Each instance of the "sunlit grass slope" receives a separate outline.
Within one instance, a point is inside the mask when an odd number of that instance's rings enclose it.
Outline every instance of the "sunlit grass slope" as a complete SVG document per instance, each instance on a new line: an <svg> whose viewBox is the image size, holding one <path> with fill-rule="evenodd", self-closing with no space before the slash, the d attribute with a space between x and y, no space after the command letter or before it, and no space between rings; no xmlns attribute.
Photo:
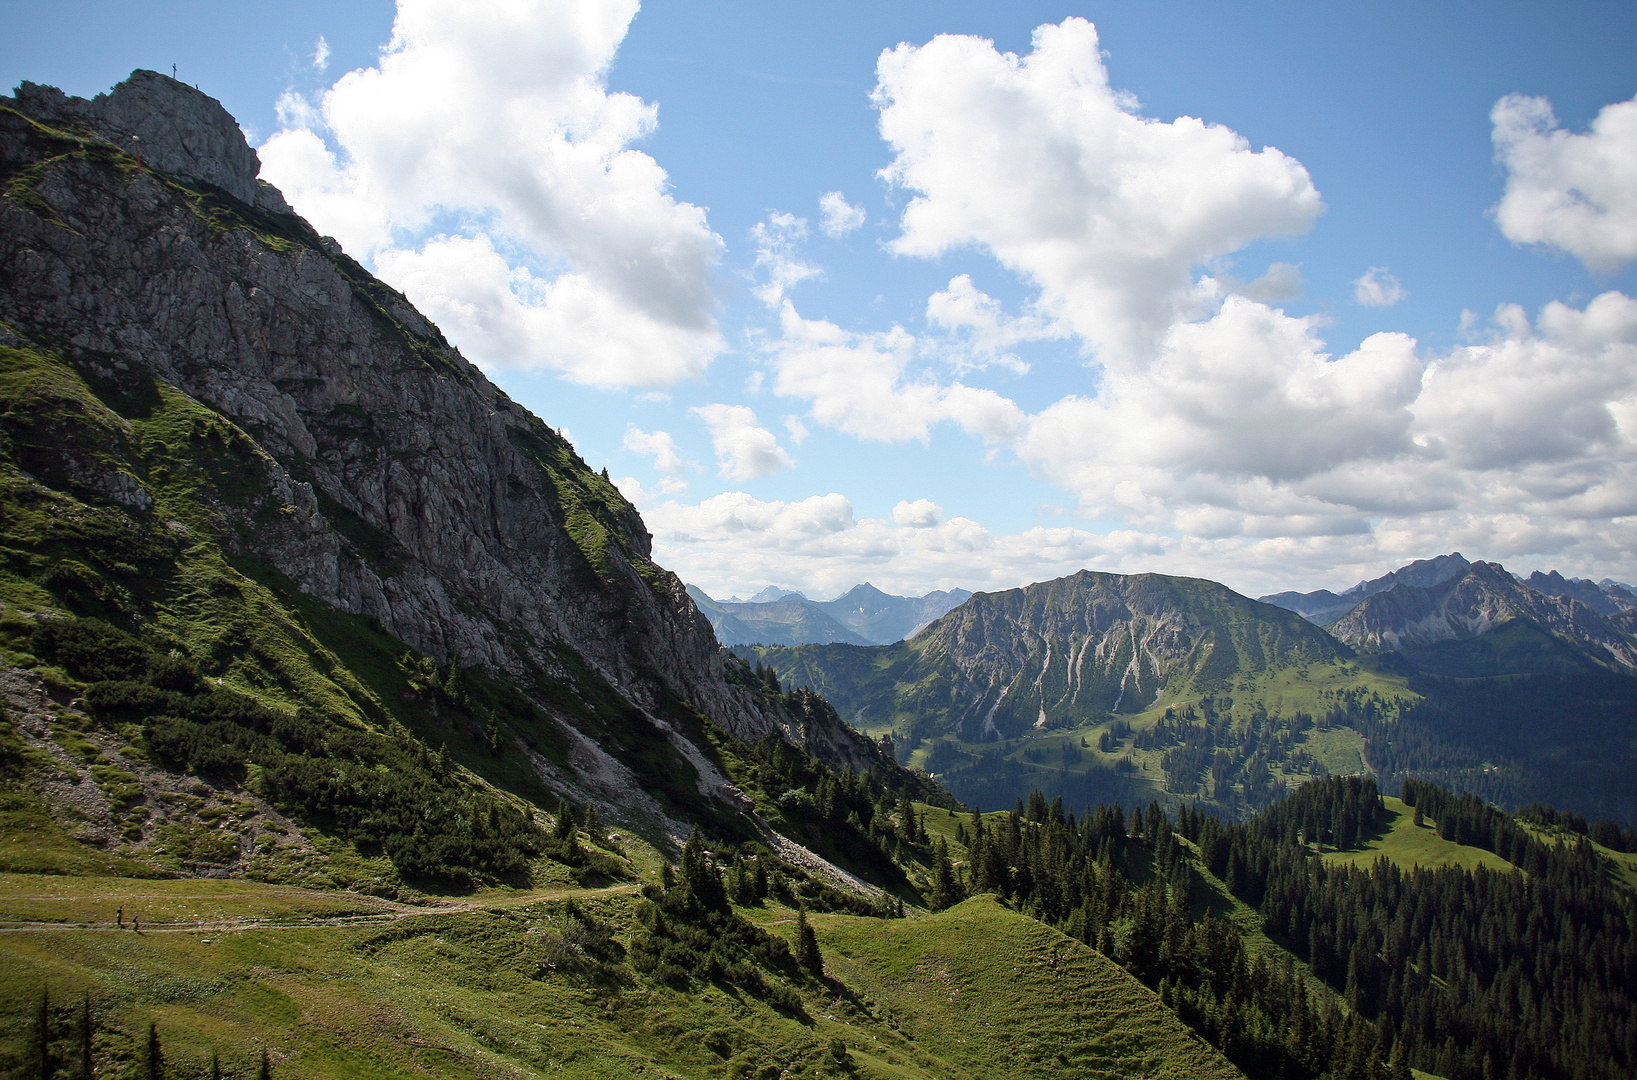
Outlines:
<svg viewBox="0 0 1637 1080"><path fill-rule="evenodd" d="M947 1068L929 1073L943 1077L1234 1077L1241 1074L1196 1036L1146 988L1106 958L1046 926L1010 910L988 897L979 897L930 917L887 922L825 915L812 920L827 957L827 969L856 990L881 1002L928 1057L942 1058Z"/></svg>
<svg viewBox="0 0 1637 1080"><path fill-rule="evenodd" d="M27 1050L40 991L47 987L56 1008L59 1049L65 1051L83 993L92 995L99 1066L114 1073L135 1063L150 1023L157 1025L171 1076L204 1076L217 1052L229 1076L250 1075L265 1048L279 1077L719 1077L840 1076L966 1080L993 1077L1234 1077L1238 1074L1143 987L1099 954L985 897L934 916L894 921L819 915L812 919L826 958L826 979L801 986L801 1011L782 1010L718 984L675 990L638 977L624 964L588 968L579 956L567 896L628 941L640 900L623 884L606 889L502 890L424 911L372 897L235 880L157 880L5 874L0 886L0 1058L19 1064ZM772 906L747 912L774 930L793 934L793 912ZM127 930L113 925L121 907Z"/></svg>
<svg viewBox="0 0 1637 1080"><path fill-rule="evenodd" d="M1454 866L1469 870L1481 866L1491 870L1513 871L1515 867L1500 856L1480 848L1461 844L1440 837L1435 820L1429 818L1419 827L1414 824L1414 810L1395 797L1383 797L1388 816L1386 830L1359 849L1327 853L1322 857L1326 863L1368 866L1384 855L1403 868L1423 867L1430 868Z"/></svg>

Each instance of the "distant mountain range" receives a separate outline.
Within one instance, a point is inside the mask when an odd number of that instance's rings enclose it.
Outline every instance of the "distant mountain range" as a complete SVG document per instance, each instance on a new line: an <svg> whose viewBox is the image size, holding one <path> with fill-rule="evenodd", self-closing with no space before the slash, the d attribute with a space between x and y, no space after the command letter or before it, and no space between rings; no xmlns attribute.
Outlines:
<svg viewBox="0 0 1637 1080"><path fill-rule="evenodd" d="M1428 589L1465 575L1473 565L1458 552L1425 560L1418 560L1378 578L1362 582L1340 594L1325 590L1303 593L1290 591L1258 597L1263 602L1291 610L1320 625L1335 623L1369 598L1403 586ZM1508 575L1537 594L1573 600L1605 616L1619 617L1637 607L1637 593L1631 586L1608 579L1595 583L1587 579L1567 579L1555 570L1548 573L1534 572L1526 579Z"/></svg>
<svg viewBox="0 0 1637 1080"><path fill-rule="evenodd" d="M1637 820L1637 597L1625 585L1538 572L1521 579L1499 565L1450 554L1416 562L1343 592L1285 593L1255 601L1203 579L1087 572L998 593L977 593L904 642L868 646L835 632L827 642L783 645L764 630L756 647L737 650L791 685L815 688L853 725L873 735L892 734L899 755L933 772L963 800L1002 805L1038 786L1075 802L1098 798L1145 799L1155 790L1216 802L1230 812L1265 803L1316 770L1423 776L1512 805L1540 799L1594 814ZM809 602L785 595L737 607L771 611Z"/></svg>
<svg viewBox="0 0 1637 1080"><path fill-rule="evenodd" d="M859 645L887 644L908 638L973 595L964 589L932 592L920 597L901 597L885 593L866 582L829 601L812 601L799 592L770 586L746 601L716 601L695 586L688 586L688 593L712 625L721 644L728 646L756 644L784 645L844 643Z"/></svg>

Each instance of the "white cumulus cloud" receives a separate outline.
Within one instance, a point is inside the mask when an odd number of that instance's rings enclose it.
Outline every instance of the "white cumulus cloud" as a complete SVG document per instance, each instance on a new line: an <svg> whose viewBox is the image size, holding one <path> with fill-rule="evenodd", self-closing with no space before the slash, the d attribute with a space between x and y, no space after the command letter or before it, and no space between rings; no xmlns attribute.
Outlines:
<svg viewBox="0 0 1637 1080"><path fill-rule="evenodd" d="M763 276L763 280L752 291L765 305L777 309L790 289L801 281L821 275L817 268L802 261L799 255L800 246L808 234L807 220L785 212L774 212L764 221L758 223L751 229L751 238L757 248L753 271Z"/></svg>
<svg viewBox="0 0 1637 1080"><path fill-rule="evenodd" d="M707 424L718 461L718 472L725 478L741 481L762 477L794 465L795 461L778 443L777 437L770 431L760 426L753 410L744 406L714 403L692 409Z"/></svg>
<svg viewBox="0 0 1637 1080"><path fill-rule="evenodd" d="M901 327L878 333L853 333L825 320L806 320L787 300L782 307L780 338L770 344L776 393L809 401L812 418L848 434L871 441L894 442L929 438L931 425L950 420L969 433L993 442L1011 438L1022 424L1024 415L1015 403L992 390L955 383L944 385L918 362L925 346Z"/></svg>
<svg viewBox="0 0 1637 1080"><path fill-rule="evenodd" d="M1515 243L1539 243L1554 246L1574 255L1593 271L1611 273L1637 257L1637 98L1604 106L1585 135L1561 130L1547 98L1511 95L1498 100L1491 113L1496 156L1507 172L1506 190L1493 212L1503 234Z"/></svg>
<svg viewBox="0 0 1637 1080"><path fill-rule="evenodd" d="M892 513L894 522L901 527L916 528L929 528L939 524L943 513L943 507L939 506L928 499L921 498L913 501L900 501L894 507Z"/></svg>
<svg viewBox="0 0 1637 1080"><path fill-rule="evenodd" d="M1175 321L1203 314L1210 298L1192 278L1192 268L1234 252L1260 237L1304 232L1324 206L1304 167L1273 147L1254 151L1238 133L1185 115L1168 124L1142 115L1134 99L1109 87L1096 29L1082 18L1037 28L1031 55L1000 54L986 39L942 34L921 47L904 44L883 53L877 64L880 130L895 155L884 177L917 194L905 209L893 251L931 257L965 245L984 249L1039 288L1039 310L1092 347L1105 362L1146 356Z"/></svg>
<svg viewBox="0 0 1637 1080"><path fill-rule="evenodd" d="M820 197L819 203L821 214L821 229L826 235L837 238L857 230L865 224L866 213L863 207L850 204L841 191L830 191Z"/></svg>
<svg viewBox="0 0 1637 1080"><path fill-rule="evenodd" d="M1389 307L1403 300L1407 295L1398 278L1385 267L1372 267L1354 282L1354 298L1356 303L1370 307Z"/></svg>
<svg viewBox="0 0 1637 1080"><path fill-rule="evenodd" d="M738 491L715 496L693 505L670 501L648 504L643 514L654 534L656 558L711 595L750 595L771 582L793 583L810 596L834 595L865 580L900 595L919 595L936 588L997 589L1068 574L1086 567L1145 569L1179 545L1173 540L1123 531L1100 535L1077 529L1035 527L1014 535L997 535L966 516L937 521L939 509L924 500L900 503L892 521L856 517L851 502L837 492L795 501L763 501Z"/></svg>
<svg viewBox="0 0 1637 1080"><path fill-rule="evenodd" d="M958 347L950 356L957 369L997 363L1022 375L1029 367L1008 350L1024 342L1060 336L1061 332L1039 316L1012 316L1003 310L999 302L976 288L969 274L961 274L952 279L945 289L931 295L926 306L926 317L929 325L947 332Z"/></svg>
<svg viewBox="0 0 1637 1080"><path fill-rule="evenodd" d="M260 147L263 172L320 231L330 233L439 318L463 311L445 330L481 364L556 367L572 378L602 384L661 385L698 374L723 347L714 316L713 269L722 247L700 208L673 198L663 168L631 145L655 129L657 109L631 95L607 91L606 73L637 9L636 0L535 0L476 6L450 0L399 0L391 41L376 66L342 75L315 107L285 109L285 127ZM467 284L448 276L481 262L481 293L500 283L514 298L470 296ZM558 335L549 342L519 341L519 328ZM433 226L459 221L458 236ZM506 273L492 273L497 258Z"/></svg>
<svg viewBox="0 0 1637 1080"><path fill-rule="evenodd" d="M1553 302L1533 322L1514 306L1498 309L1490 338L1429 359L1402 334L1376 334L1340 358L1325 353L1314 323L1232 296L1212 320L1175 326L1145 372L1108 372L1097 397L1067 397L1029 418L1015 449L1046 478L1078 496L1088 515L1113 514L1133 527L1227 540L1347 538L1402 551L1439 551L1468 536L1475 551L1619 551L1637 540L1637 301L1610 291L1580 309Z"/></svg>
<svg viewBox="0 0 1637 1080"><path fill-rule="evenodd" d="M647 432L634 426L628 426L621 445L624 449L652 458L654 468L660 472L670 474L681 472L687 466L673 437L666 431Z"/></svg>

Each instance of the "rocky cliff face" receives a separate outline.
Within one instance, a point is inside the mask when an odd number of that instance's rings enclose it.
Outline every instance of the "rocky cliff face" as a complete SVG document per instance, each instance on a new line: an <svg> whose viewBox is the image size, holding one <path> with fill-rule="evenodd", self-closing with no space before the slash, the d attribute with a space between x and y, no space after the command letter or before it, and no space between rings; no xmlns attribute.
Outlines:
<svg viewBox="0 0 1637 1080"><path fill-rule="evenodd" d="M1489 642L1488 655L1471 674L1495 674L1516 671L1573 669L1591 664L1629 673L1637 671L1637 644L1612 618L1573 595L1551 595L1521 583L1497 563L1471 563L1461 574L1425 588L1405 584L1368 597L1330 627L1339 639L1365 652L1402 652L1413 657L1456 643Z"/></svg>
<svg viewBox="0 0 1637 1080"><path fill-rule="evenodd" d="M263 560L304 594L338 611L360 616L431 657L492 670L541 701L612 693L638 714L649 739L669 743L697 769L700 790L736 802L731 785L680 728L699 714L745 740L776 732L849 767L880 762L878 750L840 725L816 728L766 707L730 681L710 629L675 576L651 562L649 537L636 511L554 431L500 392L401 297L312 231L257 174L256 156L218 102L152 71L141 73L90 103L29 83L0 102L0 166L9 185L0 204L0 318L7 344L50 351L111 392L131 400L175 390L227 419L256 445L244 464L245 498L215 500L224 545L246 558ZM575 744L573 767L550 777L555 786L613 803L632 785L633 756L608 747L556 707ZM141 516L153 505L141 476L99 458L64 454L62 475Z"/></svg>

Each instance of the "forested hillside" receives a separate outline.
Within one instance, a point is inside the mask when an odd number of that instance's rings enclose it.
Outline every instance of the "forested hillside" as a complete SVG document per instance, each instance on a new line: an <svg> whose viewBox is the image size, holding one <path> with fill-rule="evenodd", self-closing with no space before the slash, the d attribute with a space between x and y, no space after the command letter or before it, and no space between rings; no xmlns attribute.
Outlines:
<svg viewBox="0 0 1637 1080"><path fill-rule="evenodd" d="M1431 784L1409 782L1403 800L1416 808L1414 828L1430 830L1450 849L1464 845L1499 855L1508 868L1399 865L1385 854L1370 864L1331 861L1386 835L1389 817L1373 781L1354 777L1315 782L1244 823L1225 823L1185 808L1173 821L1156 804L1128 818L1118 807L1102 807L1079 819L1037 794L1011 813L957 819L954 837L966 865L951 869L934 902L954 901L966 890L992 891L1123 963L1252 1077L1403 1077L1408 1065L1455 1080L1512 1077L1614 1078L1628 1075L1637 1059L1637 920L1627 868L1585 836L1587 826L1537 807L1521 819ZM1626 848L1637 836L1604 822L1598 834Z"/></svg>

